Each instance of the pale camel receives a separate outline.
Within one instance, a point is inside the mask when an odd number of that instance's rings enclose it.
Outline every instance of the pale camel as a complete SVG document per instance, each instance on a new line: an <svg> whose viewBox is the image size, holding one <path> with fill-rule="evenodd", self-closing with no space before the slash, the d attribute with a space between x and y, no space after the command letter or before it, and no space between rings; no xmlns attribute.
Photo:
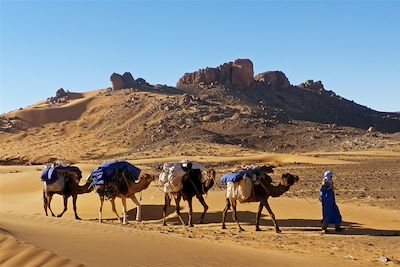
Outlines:
<svg viewBox="0 0 400 267"><path fill-rule="evenodd" d="M268 197L279 197L284 193L289 190L292 185L299 180L299 177L295 175L288 173L283 174L280 182L276 186L272 184L272 179L268 175L262 176L258 183L253 184L253 191L251 195L248 199L240 201L243 203L250 202L260 202L259 204L258 211L256 217L256 231L261 231L259 224L260 217L263 207L265 207L269 213L274 224L277 233L281 232L276 221L275 216L270 207L268 203ZM238 198L226 198L226 206L223 211L222 222L222 229L226 229L225 222L226 214L232 205L233 212L232 217L237 224L239 231L245 231L240 225L237 219L237 214L236 210L237 202Z"/></svg>

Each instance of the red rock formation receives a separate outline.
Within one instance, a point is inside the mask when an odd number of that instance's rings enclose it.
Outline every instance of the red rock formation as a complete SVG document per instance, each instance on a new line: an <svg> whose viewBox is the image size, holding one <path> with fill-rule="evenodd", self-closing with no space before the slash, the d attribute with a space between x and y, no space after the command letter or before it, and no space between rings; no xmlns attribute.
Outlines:
<svg viewBox="0 0 400 267"><path fill-rule="evenodd" d="M112 86L113 90L117 90L125 88L127 88L126 83L125 85L124 79L120 74L114 73L113 73L110 78L111 82L112 82Z"/></svg>
<svg viewBox="0 0 400 267"><path fill-rule="evenodd" d="M187 73L182 77L178 80L177 86L183 86L189 84L194 84L194 85L202 83L207 84L215 83L219 83L224 85L242 87L248 87L252 85L254 72L253 69L253 63L248 59L238 59L233 62L226 63L221 65L217 68L209 68L201 69L195 72L191 73Z"/></svg>
<svg viewBox="0 0 400 267"><path fill-rule="evenodd" d="M139 78L135 80L130 72L126 72L121 76L120 74L114 73L111 75L110 79L112 83L112 86L113 90L117 90L127 88L132 88L136 86L147 85L147 81L142 78Z"/></svg>
<svg viewBox="0 0 400 267"><path fill-rule="evenodd" d="M287 88L291 85L288 79L284 73L280 71L269 71L262 73L258 74L254 77L255 81L261 82L266 84L266 85L271 87L273 89L283 88Z"/></svg>
<svg viewBox="0 0 400 267"><path fill-rule="evenodd" d="M249 59L238 59L234 61L232 65L231 80L232 85L240 87L247 87L251 86L254 80L253 75L254 77L253 64Z"/></svg>
<svg viewBox="0 0 400 267"><path fill-rule="evenodd" d="M312 80L307 80L307 81L297 86L304 89L319 90L324 90L324 87L321 81L317 81L315 82Z"/></svg>

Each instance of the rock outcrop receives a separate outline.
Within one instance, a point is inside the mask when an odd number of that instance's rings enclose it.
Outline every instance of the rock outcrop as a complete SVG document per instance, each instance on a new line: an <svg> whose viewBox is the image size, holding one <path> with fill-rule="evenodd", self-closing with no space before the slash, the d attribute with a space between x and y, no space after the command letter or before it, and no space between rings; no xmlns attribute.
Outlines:
<svg viewBox="0 0 400 267"><path fill-rule="evenodd" d="M139 85L147 85L147 82L143 78L139 78L135 80L131 73L130 72L126 72L122 75L115 73L113 73L110 78L111 83L112 81L112 86L113 90L117 90L127 88L132 88Z"/></svg>
<svg viewBox="0 0 400 267"><path fill-rule="evenodd" d="M60 98L65 96L67 95L66 91L62 88L61 88L57 90L56 93L56 98Z"/></svg>
<svg viewBox="0 0 400 267"><path fill-rule="evenodd" d="M301 84L297 86L304 89L316 90L320 91L324 90L324 87L321 81L317 81L315 82L312 80L308 80Z"/></svg>
<svg viewBox="0 0 400 267"><path fill-rule="evenodd" d="M182 77L178 80L177 87L186 85L211 84L220 84L230 86L235 86L243 88L251 86L254 80L253 76L254 74L253 67L253 63L248 59L238 59L233 62L223 64L216 68L209 68L201 69L195 72L191 73L187 73Z"/></svg>
<svg viewBox="0 0 400 267"><path fill-rule="evenodd" d="M284 88L283 89L290 87L290 83L288 79L284 73L280 71L269 71L262 73L258 74L254 77L254 81L262 83L271 88L272 89Z"/></svg>
<svg viewBox="0 0 400 267"><path fill-rule="evenodd" d="M112 86L113 90L117 90L130 87L125 83L123 76L119 75L121 74L113 73L110 78L111 82L112 82Z"/></svg>

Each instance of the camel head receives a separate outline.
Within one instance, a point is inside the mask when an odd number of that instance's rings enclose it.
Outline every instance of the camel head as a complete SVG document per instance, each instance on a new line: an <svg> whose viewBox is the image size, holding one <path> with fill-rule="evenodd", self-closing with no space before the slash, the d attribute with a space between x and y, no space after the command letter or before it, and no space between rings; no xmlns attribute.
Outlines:
<svg viewBox="0 0 400 267"><path fill-rule="evenodd" d="M150 183L156 179L157 178L153 175L151 175L146 173L144 174L139 178L142 179L147 182Z"/></svg>
<svg viewBox="0 0 400 267"><path fill-rule="evenodd" d="M285 173L283 174L282 175L282 176L280 184L284 185L288 187L292 186L295 182L299 181L299 177L297 175L293 175L289 173Z"/></svg>
<svg viewBox="0 0 400 267"><path fill-rule="evenodd" d="M205 171L204 180L204 188L208 190L207 191L214 185L215 181L215 179L216 173L214 169L210 168Z"/></svg>
<svg viewBox="0 0 400 267"><path fill-rule="evenodd" d="M275 166L271 165L267 166L268 165L264 165L260 167L260 172L263 173L273 173L274 171Z"/></svg>

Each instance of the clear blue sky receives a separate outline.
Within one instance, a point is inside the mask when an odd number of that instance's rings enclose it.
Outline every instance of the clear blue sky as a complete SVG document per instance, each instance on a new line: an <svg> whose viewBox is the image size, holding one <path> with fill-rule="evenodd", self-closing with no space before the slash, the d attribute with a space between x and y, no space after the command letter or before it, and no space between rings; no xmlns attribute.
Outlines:
<svg viewBox="0 0 400 267"><path fill-rule="evenodd" d="M13 1L1 0L1 102L0 113L26 106L53 95L58 88L81 92L110 86L110 73L130 71L135 78L142 77L151 83L174 85L181 75L208 66L216 66L240 57L253 60L255 73L271 70L284 71L292 84L298 84L308 79L322 80L326 88L346 98L374 109L384 111L400 111L400 1L214 1Z"/></svg>

